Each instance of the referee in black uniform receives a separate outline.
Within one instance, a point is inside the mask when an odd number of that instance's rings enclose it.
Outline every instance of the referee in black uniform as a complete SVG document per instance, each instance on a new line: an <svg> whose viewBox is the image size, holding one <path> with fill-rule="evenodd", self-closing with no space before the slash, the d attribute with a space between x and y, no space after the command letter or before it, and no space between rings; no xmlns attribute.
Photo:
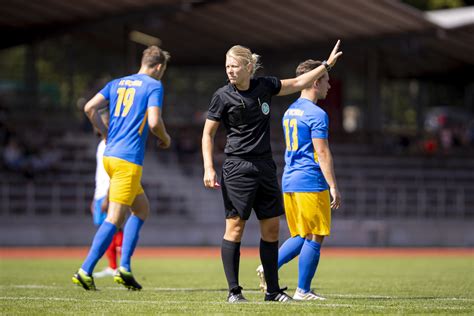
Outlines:
<svg viewBox="0 0 474 316"><path fill-rule="evenodd" d="M233 46L226 54L226 72L230 82L216 91L213 95L203 133L202 144L204 167L204 185L208 188L222 187L226 219L226 228L222 244L222 259L229 288L228 302L240 302L245 301L238 279L240 256L240 244L245 225L253 208L260 223L261 234L260 247L260 256L267 284L266 301L275 301L284 302L292 299L279 287L277 265L278 255L279 216L284 214L281 191L278 182L270 144L270 118L271 98L275 95L281 96L298 92L314 82L333 66L341 54L338 41L328 59L315 69L296 78L281 80L274 77L264 77L252 78L259 65L259 56L252 53L249 49L239 45ZM221 184L218 183L213 163L214 136L222 120L227 132L227 141L224 152L227 156L222 168Z"/></svg>

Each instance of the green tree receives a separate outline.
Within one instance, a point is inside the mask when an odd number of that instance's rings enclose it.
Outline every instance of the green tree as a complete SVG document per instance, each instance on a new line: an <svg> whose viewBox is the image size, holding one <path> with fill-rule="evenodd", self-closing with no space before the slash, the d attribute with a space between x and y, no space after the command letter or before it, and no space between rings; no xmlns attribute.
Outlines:
<svg viewBox="0 0 474 316"><path fill-rule="evenodd" d="M461 7L468 5L473 5L474 1L470 0L401 0L405 3L424 11L432 10L445 9Z"/></svg>

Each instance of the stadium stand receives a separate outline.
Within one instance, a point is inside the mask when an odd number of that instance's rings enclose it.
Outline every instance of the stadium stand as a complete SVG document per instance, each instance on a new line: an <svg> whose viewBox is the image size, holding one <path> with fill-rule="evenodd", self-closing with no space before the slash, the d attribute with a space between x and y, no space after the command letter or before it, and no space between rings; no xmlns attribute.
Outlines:
<svg viewBox="0 0 474 316"><path fill-rule="evenodd" d="M399 156L374 154L369 145L353 145L337 144L333 146L336 171L343 195L344 203L340 212L335 212L335 217L350 218L380 219L393 218L471 218L474 214L472 207L474 203L474 161L468 157L446 157L442 159L419 156ZM94 152L96 139L91 135L76 134L72 136L66 135L57 144L62 153L62 158L55 171L39 175L33 179L3 170L0 194L1 208L2 214L38 216L88 214L89 203L92 195L95 165ZM202 188L200 152L188 153L189 157L184 165L179 159L180 151L176 150L169 153L154 151L147 155L143 183L148 189L153 212L159 216L189 216L206 213L209 217L219 219L219 203L209 207L215 195ZM275 158L281 174L283 163L283 152L275 149ZM281 144L274 144L273 148L279 148Z"/></svg>
<svg viewBox="0 0 474 316"><path fill-rule="evenodd" d="M397 115L417 120L409 127L417 133L415 140L405 138L401 142L403 147L411 147L423 137L422 115L441 101L450 108L462 107L472 113L473 95L472 74L474 55L472 13L463 25L444 26L438 23L441 12L430 13L430 17L397 1L348 1L344 3L327 1L323 9L315 2L277 0L270 9L267 0L252 1L253 11L242 1L112 1L108 7L99 2L74 2L65 7L61 2L49 0L41 6L11 1L4 9L9 13L2 22L5 37L1 44L5 73L0 86L0 140L3 144L13 135L19 138L30 161L45 146L57 151L55 162L39 169L16 172L3 163L0 169L0 240L3 245L85 245L93 229L89 216L89 204L92 197L95 164L94 155L97 141L84 117L81 104L100 88L100 78L133 70L143 46L129 37L135 28L158 39L172 54L172 67L167 71L166 121L175 123L170 127L175 148L171 153L152 151L146 157L143 181L151 199L152 218L145 228L144 245L172 245L181 241L182 227L191 227L188 240L195 245L213 244L220 239L223 216L220 193L203 189L200 144L202 122L212 89L223 83L225 77L220 53L237 42L249 46L265 57L264 69L283 77L293 73L297 60L321 57L327 46L340 37L344 41L344 65L331 73L331 78L339 82L333 90L335 111L328 116L336 119L338 130L331 135L337 175L343 196L343 208L334 213L334 237L328 242L338 245L474 245L472 228L474 197L473 122L471 118L468 148L457 148L454 140L443 142L453 131L443 131L426 140L423 153L380 143L380 138L390 139L386 129L391 119L405 133ZM342 130L342 109L348 106L356 106L362 114L359 132L371 135L353 143ZM281 172L282 163L281 132L278 128L273 134L275 157ZM283 110L294 97L274 103ZM443 224L451 233L441 239ZM259 230L253 222L246 229ZM223 147L223 139L219 137L217 145ZM46 133L49 144L41 141ZM224 159L216 156L218 166ZM26 136L17 131L29 131ZM1 146L2 158L6 147ZM307 31L320 28L322 32ZM245 14L233 14L236 10Z"/></svg>

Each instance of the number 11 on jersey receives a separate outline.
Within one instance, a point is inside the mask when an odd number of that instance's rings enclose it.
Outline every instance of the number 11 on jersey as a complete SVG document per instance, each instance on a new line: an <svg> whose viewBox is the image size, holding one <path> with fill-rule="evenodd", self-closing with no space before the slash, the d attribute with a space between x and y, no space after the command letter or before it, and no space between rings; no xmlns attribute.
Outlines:
<svg viewBox="0 0 474 316"><path fill-rule="evenodd" d="M297 123L297 119L285 119L283 122L284 127L285 131L285 136L287 148L287 151L296 151L298 148L298 134ZM291 130L291 139L290 136L290 128Z"/></svg>

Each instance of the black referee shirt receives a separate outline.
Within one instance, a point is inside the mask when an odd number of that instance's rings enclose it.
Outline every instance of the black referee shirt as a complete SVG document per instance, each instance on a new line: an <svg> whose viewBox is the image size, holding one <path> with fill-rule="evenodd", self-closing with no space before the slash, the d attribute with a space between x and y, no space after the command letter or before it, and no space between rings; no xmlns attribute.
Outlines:
<svg viewBox="0 0 474 316"><path fill-rule="evenodd" d="M251 79L249 89L245 91L239 91L230 83L222 87L215 92L212 98L209 109L207 118L216 121L222 121L227 131L227 142L224 152L229 156L237 156L243 158L271 158L270 131L270 116L271 100L272 96L278 94L281 88L281 81L275 77L259 77L255 79Z"/></svg>

